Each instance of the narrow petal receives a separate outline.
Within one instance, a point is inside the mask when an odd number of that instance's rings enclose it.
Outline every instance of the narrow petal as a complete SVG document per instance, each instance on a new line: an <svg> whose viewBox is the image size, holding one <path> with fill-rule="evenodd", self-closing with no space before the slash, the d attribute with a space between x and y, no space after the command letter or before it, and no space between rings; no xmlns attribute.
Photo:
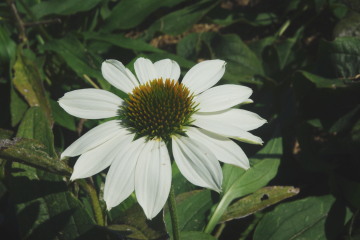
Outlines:
<svg viewBox="0 0 360 240"><path fill-rule="evenodd" d="M130 70L129 70L120 62L116 60L110 59L105 61L104 61L101 68L103 76L110 84L117 88L126 93L130 93L133 89L139 85L139 84L135 77Z"/></svg>
<svg viewBox="0 0 360 240"><path fill-rule="evenodd" d="M121 132L116 136L105 143L81 155L74 165L74 170L72 174L71 179L72 180L89 177L103 170L109 166L113 162L119 151L125 151L127 147L131 142L133 138L133 134L128 134L125 130Z"/></svg>
<svg viewBox="0 0 360 240"><path fill-rule="evenodd" d="M121 149L118 153L115 159L111 165L106 177L104 192L104 199L106 203L108 210L116 206L126 199L134 191L135 187L135 168L141 151L139 150L145 148L145 142L143 138L140 138L133 142L128 145L128 149Z"/></svg>
<svg viewBox="0 0 360 240"><path fill-rule="evenodd" d="M158 78L169 79L178 81L177 80L179 79L180 75L180 68L177 62L169 59L164 59L154 63L155 68L158 74Z"/></svg>
<svg viewBox="0 0 360 240"><path fill-rule="evenodd" d="M220 192L223 178L221 168L219 163L215 156L210 149L200 142L194 139L180 136L181 137L173 137L172 142L172 149L174 158L179 169L183 175L187 180L195 185L208 188Z"/></svg>
<svg viewBox="0 0 360 240"><path fill-rule="evenodd" d="M199 112L212 112L224 110L230 108L243 102L251 96L252 92L250 88L244 86L229 84L218 86L209 89L197 96L193 99L199 104Z"/></svg>
<svg viewBox="0 0 360 240"><path fill-rule="evenodd" d="M234 142L228 138L219 135L202 129L191 127L187 129L186 133L189 137L198 141L202 143L208 147L214 154L219 161L237 166L246 169L250 167L248 158L242 149Z"/></svg>
<svg viewBox="0 0 360 240"><path fill-rule="evenodd" d="M152 140L154 141L148 141L140 156L136 167L135 178L135 190L137 199L144 211L148 219L151 219L159 213L163 207L168 197L171 185L171 164L169 154L166 146L164 142Z"/></svg>
<svg viewBox="0 0 360 240"><path fill-rule="evenodd" d="M143 58L139 58L135 61L134 65L135 71L138 78L141 84L145 84L147 82L158 78L158 75L153 63L148 59Z"/></svg>
<svg viewBox="0 0 360 240"><path fill-rule="evenodd" d="M183 78L182 83L190 89L193 93L198 94L210 88L216 84L222 77L224 75L226 62L219 60L207 60L197 64L189 70Z"/></svg>
<svg viewBox="0 0 360 240"><path fill-rule="evenodd" d="M72 115L80 118L91 119L101 119L106 118L113 117L117 116L117 112L119 108L123 103L123 100L114 94L105 90L97 89L82 89L80 90L75 90L67 93L61 98L58 101L61 107L67 112Z"/></svg>
<svg viewBox="0 0 360 240"><path fill-rule="evenodd" d="M90 130L77 140L73 143L61 154L61 158L68 157L73 157L84 153L108 141L113 138L121 132L124 131L117 120L112 120L101 124L94 128Z"/></svg>

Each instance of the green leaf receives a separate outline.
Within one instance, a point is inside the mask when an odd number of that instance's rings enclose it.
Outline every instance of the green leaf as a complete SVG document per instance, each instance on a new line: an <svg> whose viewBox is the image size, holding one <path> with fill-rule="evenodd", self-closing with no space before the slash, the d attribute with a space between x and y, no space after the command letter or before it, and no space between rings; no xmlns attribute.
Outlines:
<svg viewBox="0 0 360 240"><path fill-rule="evenodd" d="M16 51L16 46L15 42L10 38L11 34L1 23L0 26L0 60L2 63L9 62L15 59Z"/></svg>
<svg viewBox="0 0 360 240"><path fill-rule="evenodd" d="M53 115L55 122L56 123L63 127L64 127L72 131L75 131L76 129L75 118L69 114L64 111L59 105L58 102L54 101L55 100L50 99L50 103L52 110Z"/></svg>
<svg viewBox="0 0 360 240"><path fill-rule="evenodd" d="M43 47L46 51L47 50L55 52L63 58L65 62L80 78L84 78L84 74L96 79L98 81L102 88L107 90L110 88L110 84L103 78L100 70L101 62L100 58L94 58L92 54L88 53L86 49L78 39L71 35L66 36L68 37L51 41L46 43Z"/></svg>
<svg viewBox="0 0 360 240"><path fill-rule="evenodd" d="M129 29L137 26L142 22L153 12L158 9L162 7L169 7L174 6L179 3L185 0L123 0L118 3L112 10L110 16L107 18L103 28L104 31L111 31L115 29Z"/></svg>
<svg viewBox="0 0 360 240"><path fill-rule="evenodd" d="M276 175L282 154L282 138L278 137L275 137L268 142L263 149L258 152L251 160L256 163L248 171L241 168L227 164L224 164L223 169L223 183L222 188L223 190L222 197L211 218L205 230L206 233L211 233L231 202L235 199L254 192L268 183Z"/></svg>
<svg viewBox="0 0 360 240"><path fill-rule="evenodd" d="M201 240L215 240L217 239L213 236L209 234L202 232L193 231L190 231L186 232L181 232L180 235L180 239L183 240L188 240L192 239Z"/></svg>
<svg viewBox="0 0 360 240"><path fill-rule="evenodd" d="M338 79L332 79L326 78L304 71L299 71L304 77L313 83L314 83L317 88L327 88L334 89L343 87L347 87L349 85L346 85L344 80Z"/></svg>
<svg viewBox="0 0 360 240"><path fill-rule="evenodd" d="M355 78L360 72L360 42L359 38L353 37L340 37L331 42L323 41L320 43L318 56L320 56L318 60L318 66L319 75L330 78Z"/></svg>
<svg viewBox="0 0 360 240"><path fill-rule="evenodd" d="M180 34L184 32L190 28L215 6L219 3L217 1L207 0L202 0L176 11L170 13L154 22L147 30L149 35L151 36L158 31L164 33L172 35L176 35Z"/></svg>
<svg viewBox="0 0 360 240"><path fill-rule="evenodd" d="M235 202L228 207L225 212L220 221L223 222L245 217L272 205L273 205L285 199L296 195L299 193L299 189L297 188L285 186L272 186L270 187L265 187L258 190L252 194L241 199Z"/></svg>
<svg viewBox="0 0 360 240"><path fill-rule="evenodd" d="M334 133L338 133L347 130L345 129L350 129L355 123L358 119L360 111L360 105L357 105L355 108L340 118L332 125L329 131L330 132Z"/></svg>
<svg viewBox="0 0 360 240"><path fill-rule="evenodd" d="M51 125L52 123L51 108L48 100L46 96L45 91L39 71L35 63L26 57L23 53L21 47L19 47L17 53L16 61L13 67L14 75L13 79L13 83L15 87L21 94L26 100L28 104L32 107L40 106L46 115L46 116Z"/></svg>
<svg viewBox="0 0 360 240"><path fill-rule="evenodd" d="M18 128L17 137L21 137L26 138L38 140L42 144L45 146L45 151L52 157L57 157L54 147L54 137L50 128L49 122L47 120L42 110L38 107L31 107L26 113L23 120Z"/></svg>
<svg viewBox="0 0 360 240"><path fill-rule="evenodd" d="M11 87L10 92L10 103L11 121L11 125L14 126L15 126L20 122L28 108L28 106L26 102L20 97L18 92L16 91L15 91L14 87Z"/></svg>
<svg viewBox="0 0 360 240"><path fill-rule="evenodd" d="M90 40L94 40L103 41L119 47L136 51L158 52L160 53L164 51L162 50L152 46L144 41L140 39L131 39L119 34L100 34L93 32L86 32L83 34L86 39Z"/></svg>
<svg viewBox="0 0 360 240"><path fill-rule="evenodd" d="M218 35L214 37L211 43L211 46L216 58L224 60L227 62L226 68L226 72L223 78L226 82L233 83L245 83L262 84L253 76L264 74L261 62L254 52L235 34L231 34L227 35Z"/></svg>
<svg viewBox="0 0 360 240"><path fill-rule="evenodd" d="M332 211L336 210L333 205L335 201L334 197L330 195L319 197L310 197L292 202L282 204L278 206L272 211L265 215L259 223L255 231L253 240L257 240L268 239L268 240L289 239L337 239L337 235L343 226L345 219L345 208L339 208L340 212L335 212L332 220L329 215L330 215ZM331 221L335 218L335 222Z"/></svg>
<svg viewBox="0 0 360 240"><path fill-rule="evenodd" d="M54 15L69 15L90 10L100 3L103 0L90 0L84 1L62 0L51 0L49 1L43 1L35 5L31 8L32 13L34 14L35 18L39 19L45 16L56 14Z"/></svg>
<svg viewBox="0 0 360 240"><path fill-rule="evenodd" d="M332 34L336 37L360 37L360 13L354 12L350 12L348 15L339 22L337 24L334 29L334 34Z"/></svg>
<svg viewBox="0 0 360 240"><path fill-rule="evenodd" d="M93 231L94 221L88 214L79 200L74 197L68 190L67 184L61 176L56 175L19 163L14 162L9 170L8 178L9 190L17 220L19 234L21 239L75 239L88 232ZM28 156L21 156L22 158L31 157L29 155L33 154L33 161L39 158L45 158L47 162L51 159L56 163L55 158L56 156L53 145L53 136L50 128L50 124L42 111L39 107L33 107L28 110L19 127L17 137L30 138L42 143L45 147L43 149L47 154L39 152L38 146L31 145L28 141L10 142L9 148L5 148L4 152L13 147L18 147L19 154L24 153ZM87 239L105 239L95 231ZM32 146L30 153L24 149Z"/></svg>
<svg viewBox="0 0 360 240"><path fill-rule="evenodd" d="M121 217L115 220L112 224L108 226L109 229L118 232L122 236L133 239L146 240L150 240L161 239L165 238L166 234L164 227L162 218L162 214L158 214L155 218L150 221L147 220L145 215L142 209L138 204L134 204L134 205L123 213Z"/></svg>
<svg viewBox="0 0 360 240"><path fill-rule="evenodd" d="M180 194L176 198L176 203L178 220L179 232L188 231L201 231L205 226L207 219L208 213L213 205L211 197L211 192L208 190L198 190ZM172 224L170 214L167 207L165 210L165 215L164 219L166 226L167 231L170 236L172 236Z"/></svg>
<svg viewBox="0 0 360 240"><path fill-rule="evenodd" d="M11 161L18 162L50 172L62 175L66 175L70 176L73 170L63 162L57 159L50 157L46 151L46 147L42 144L33 139L25 139L15 138L14 140L4 139L0 140L0 157L6 160Z"/></svg>

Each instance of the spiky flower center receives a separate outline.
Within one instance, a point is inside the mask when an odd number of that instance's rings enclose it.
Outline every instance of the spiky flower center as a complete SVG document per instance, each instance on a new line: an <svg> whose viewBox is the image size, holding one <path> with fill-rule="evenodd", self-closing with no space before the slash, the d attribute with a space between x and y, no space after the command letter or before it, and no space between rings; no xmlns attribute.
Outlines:
<svg viewBox="0 0 360 240"><path fill-rule="evenodd" d="M197 110L193 100L193 96L188 89L188 88L174 80L158 78L148 82L133 89L125 103L120 109L120 115L122 118L122 123L129 129L134 132L140 137L145 136L149 139L157 138L166 141L170 140L171 135L184 133L183 127L191 123L190 116Z"/></svg>

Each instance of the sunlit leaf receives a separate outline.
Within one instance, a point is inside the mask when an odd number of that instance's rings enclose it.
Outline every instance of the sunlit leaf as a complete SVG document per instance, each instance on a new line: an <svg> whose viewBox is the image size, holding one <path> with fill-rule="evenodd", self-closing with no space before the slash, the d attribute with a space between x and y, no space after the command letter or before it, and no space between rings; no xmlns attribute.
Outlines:
<svg viewBox="0 0 360 240"><path fill-rule="evenodd" d="M229 221L233 219L242 218L252 214L263 209L279 202L285 199L293 196L299 193L299 189L293 187L281 186L273 186L269 187L265 187L258 190L250 195L240 199L229 206L220 221L224 222Z"/></svg>
<svg viewBox="0 0 360 240"><path fill-rule="evenodd" d="M13 67L14 74L13 79L13 83L15 87L21 94L26 100L29 105L33 107L39 106L44 112L51 125L52 123L51 111L50 107L49 102L46 96L45 91L41 77L38 69L35 63L27 58L23 53L21 47L19 47L17 53L16 61Z"/></svg>

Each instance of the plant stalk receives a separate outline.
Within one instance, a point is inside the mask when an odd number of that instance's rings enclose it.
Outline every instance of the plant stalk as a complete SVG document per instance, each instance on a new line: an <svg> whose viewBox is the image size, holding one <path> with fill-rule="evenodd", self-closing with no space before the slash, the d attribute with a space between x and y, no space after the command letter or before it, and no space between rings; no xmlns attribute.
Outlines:
<svg viewBox="0 0 360 240"><path fill-rule="evenodd" d="M172 185L170 191L170 192L168 200L168 206L170 214L172 226L173 240L180 240L179 228L178 221L177 211L176 206L175 193Z"/></svg>
<svg viewBox="0 0 360 240"><path fill-rule="evenodd" d="M96 223L101 226L104 226L105 224L103 213L101 208L100 203L98 198L97 193L94 187L89 183L82 179L78 180L79 185L87 192L90 197L92 207L94 212L95 218Z"/></svg>

